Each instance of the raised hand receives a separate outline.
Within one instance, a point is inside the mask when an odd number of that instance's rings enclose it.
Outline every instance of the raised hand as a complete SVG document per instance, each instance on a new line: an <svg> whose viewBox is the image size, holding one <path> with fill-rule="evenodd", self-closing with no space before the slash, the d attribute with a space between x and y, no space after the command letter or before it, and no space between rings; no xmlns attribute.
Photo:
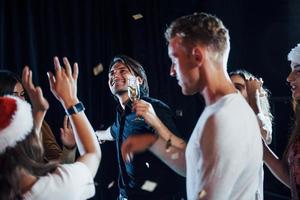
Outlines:
<svg viewBox="0 0 300 200"><path fill-rule="evenodd" d="M22 73L22 84L28 95L32 104L33 110L34 113L40 111L45 111L49 108L49 104L47 100L44 98L42 90L40 87L36 87L33 83L32 78L32 72L29 68L28 66L25 66Z"/></svg>
<svg viewBox="0 0 300 200"><path fill-rule="evenodd" d="M61 138L63 145L69 149L73 149L75 147L76 143L72 128L67 115L65 115L63 124L63 128L60 128Z"/></svg>
<svg viewBox="0 0 300 200"><path fill-rule="evenodd" d="M32 106L33 117L34 117L35 130L38 135L39 136L42 125L47 109L48 111L49 105L48 101L44 98L42 90L40 87L36 87L33 83L32 78L32 72L29 68L28 66L25 66L22 73L22 84L28 95L30 99Z"/></svg>
<svg viewBox="0 0 300 200"><path fill-rule="evenodd" d="M77 63L74 63L73 68L73 73L72 70L68 60L65 56L63 59L64 65L64 67L61 67L58 57L54 57L55 72L55 76L50 72L47 73L49 78L50 88L55 97L61 102L65 109L70 107L74 105L79 102L77 96L77 87L78 71L78 67Z"/></svg>

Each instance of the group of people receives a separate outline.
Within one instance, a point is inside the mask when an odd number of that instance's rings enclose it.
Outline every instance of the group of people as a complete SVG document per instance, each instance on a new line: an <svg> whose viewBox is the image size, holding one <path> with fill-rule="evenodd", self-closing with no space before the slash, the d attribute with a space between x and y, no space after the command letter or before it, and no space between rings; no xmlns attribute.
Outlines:
<svg viewBox="0 0 300 200"><path fill-rule="evenodd" d="M77 97L78 66L76 62L72 68L67 58L63 58L64 67L60 65L58 57L54 58L55 73L48 72L50 87L53 94L62 105L67 115L64 120L64 126L61 130L64 149L54 153L54 158L47 157L47 146L44 140L47 130L53 139L53 134L44 120L49 105L40 88L33 84L31 70L27 67L23 68L22 81L14 77L12 82L4 82L0 76L0 87L6 87L0 93L0 199L86 199L92 197L95 192L93 178L97 172L101 157L100 143L106 140L114 140L116 145L119 179L119 200L181 199L180 189L182 180L180 176L186 177L186 197L191 200L202 199L263 199L263 161L277 178L290 188L293 199L300 199L300 131L299 127L300 113L298 102L300 98L300 45L290 51L288 58L291 63L291 72L287 79L292 88L295 112L295 128L282 161L268 147L272 139L272 116L268 99L268 91L264 89L262 80L243 70L227 73L227 62L230 49L229 32L220 19L207 13L196 13L175 19L164 33L168 44L168 52L171 60L170 75L176 77L184 95L201 94L204 98L206 106L197 123L188 142L184 141L177 129L170 108L159 100L149 97L149 88L146 73L141 64L126 55L116 56L109 66L108 85L118 104L115 122L105 130L94 131L84 112L84 107ZM135 76L140 88L140 100L130 100L128 93L128 79ZM75 146L81 155L74 161ZM28 96L30 104L24 98L25 92Z"/></svg>

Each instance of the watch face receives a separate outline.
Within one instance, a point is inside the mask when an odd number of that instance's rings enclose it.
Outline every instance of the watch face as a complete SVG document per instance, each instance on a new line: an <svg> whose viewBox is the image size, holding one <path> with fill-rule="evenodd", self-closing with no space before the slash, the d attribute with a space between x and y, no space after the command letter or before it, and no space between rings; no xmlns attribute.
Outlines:
<svg viewBox="0 0 300 200"><path fill-rule="evenodd" d="M85 110L84 106L83 106L82 102L80 102L78 103L66 110L67 115L71 115Z"/></svg>

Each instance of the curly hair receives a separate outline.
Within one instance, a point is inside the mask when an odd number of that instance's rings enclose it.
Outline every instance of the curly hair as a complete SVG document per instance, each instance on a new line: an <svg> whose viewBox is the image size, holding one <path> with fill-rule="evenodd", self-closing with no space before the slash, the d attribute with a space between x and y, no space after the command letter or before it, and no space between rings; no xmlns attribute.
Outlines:
<svg viewBox="0 0 300 200"><path fill-rule="evenodd" d="M197 13L185 16L178 18L174 21L170 25L165 32L165 37L168 42L177 35L179 35L187 45L194 45L197 43L204 45L208 47L215 52L223 56L225 53L229 52L230 45L229 38L229 33L227 28L223 24L221 20L214 16L209 14L203 13Z"/></svg>

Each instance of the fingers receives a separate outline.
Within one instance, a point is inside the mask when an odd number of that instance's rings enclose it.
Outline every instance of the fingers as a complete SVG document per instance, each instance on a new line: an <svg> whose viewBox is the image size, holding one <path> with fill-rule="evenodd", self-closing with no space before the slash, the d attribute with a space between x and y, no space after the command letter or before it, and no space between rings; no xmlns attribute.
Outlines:
<svg viewBox="0 0 300 200"><path fill-rule="evenodd" d="M79 72L78 67L78 65L75 61L73 68L73 74L72 75L74 80L77 81Z"/></svg>
<svg viewBox="0 0 300 200"><path fill-rule="evenodd" d="M56 80L54 76L51 72L47 72L49 82L50 88L52 92L54 91L54 87Z"/></svg>
<svg viewBox="0 0 300 200"><path fill-rule="evenodd" d="M63 124L63 128L66 129L68 128L68 117L66 114L64 117Z"/></svg>
<svg viewBox="0 0 300 200"><path fill-rule="evenodd" d="M56 72L60 72L61 71L61 67L58 57L55 56L53 61L54 61L55 70Z"/></svg>
<svg viewBox="0 0 300 200"><path fill-rule="evenodd" d="M28 85L30 88L34 88L34 86L32 80L32 72L33 71L29 70L28 81Z"/></svg>
<svg viewBox="0 0 300 200"><path fill-rule="evenodd" d="M67 58L65 57L64 56L63 60L65 68L65 71L66 75L70 77L72 74L72 70L69 62Z"/></svg>
<svg viewBox="0 0 300 200"><path fill-rule="evenodd" d="M22 72L22 81L24 86L26 86L28 82L29 67L27 66L25 66Z"/></svg>
<svg viewBox="0 0 300 200"><path fill-rule="evenodd" d="M32 79L32 72L29 68L28 66L25 66L22 73L22 81L23 85L26 90L33 89L34 89L35 86L34 85Z"/></svg>
<svg viewBox="0 0 300 200"><path fill-rule="evenodd" d="M65 133L63 128L60 128L61 137L63 137L64 133Z"/></svg>

